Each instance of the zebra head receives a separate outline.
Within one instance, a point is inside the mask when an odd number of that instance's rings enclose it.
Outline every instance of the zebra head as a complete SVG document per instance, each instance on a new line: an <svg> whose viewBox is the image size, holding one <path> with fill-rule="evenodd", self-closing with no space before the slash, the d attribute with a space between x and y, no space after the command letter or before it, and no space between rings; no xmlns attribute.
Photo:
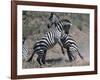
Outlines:
<svg viewBox="0 0 100 80"><path fill-rule="evenodd" d="M61 21L63 25L63 28L66 34L69 34L69 30L72 25L71 21L68 20L68 19L65 19L61 20Z"/></svg>
<svg viewBox="0 0 100 80"><path fill-rule="evenodd" d="M47 28L51 28L53 24L54 24L59 21L59 17L54 13L51 13L48 19L49 21L47 26L49 27Z"/></svg>
<svg viewBox="0 0 100 80"><path fill-rule="evenodd" d="M71 27L72 23L67 19L60 19L55 13L51 13L49 19L48 18L49 21L47 26L49 27L47 28L51 28L54 23L55 27L58 27L56 28L60 30L58 31L63 31L67 34L69 34L70 25Z"/></svg>

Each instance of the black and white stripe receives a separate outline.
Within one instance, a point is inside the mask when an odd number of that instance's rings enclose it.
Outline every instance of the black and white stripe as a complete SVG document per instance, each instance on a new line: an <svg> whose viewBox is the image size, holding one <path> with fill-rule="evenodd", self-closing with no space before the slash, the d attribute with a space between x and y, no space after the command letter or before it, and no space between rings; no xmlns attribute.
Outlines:
<svg viewBox="0 0 100 80"><path fill-rule="evenodd" d="M61 43L62 41L63 46L67 51L68 56L70 61L71 61L75 60L77 55L79 55L82 60L83 58L84 57L80 54L79 49L75 40L68 34L64 34L61 38Z"/></svg>
<svg viewBox="0 0 100 80"><path fill-rule="evenodd" d="M33 49L34 51L32 55L29 59L28 61L30 61L35 53L38 55L37 61L38 61L40 65L45 64L45 56L48 49L53 48L55 44L59 42L57 38L56 37L57 35L55 31L53 30L49 32L48 32L43 36L45 37L43 37L35 43Z"/></svg>

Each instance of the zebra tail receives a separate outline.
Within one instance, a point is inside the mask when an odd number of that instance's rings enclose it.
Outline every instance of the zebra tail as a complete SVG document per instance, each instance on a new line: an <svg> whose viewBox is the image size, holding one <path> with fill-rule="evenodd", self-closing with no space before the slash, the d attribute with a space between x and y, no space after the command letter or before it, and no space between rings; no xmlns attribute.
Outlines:
<svg viewBox="0 0 100 80"><path fill-rule="evenodd" d="M30 62L32 59L34 55L34 51L33 53L27 61L28 62Z"/></svg>

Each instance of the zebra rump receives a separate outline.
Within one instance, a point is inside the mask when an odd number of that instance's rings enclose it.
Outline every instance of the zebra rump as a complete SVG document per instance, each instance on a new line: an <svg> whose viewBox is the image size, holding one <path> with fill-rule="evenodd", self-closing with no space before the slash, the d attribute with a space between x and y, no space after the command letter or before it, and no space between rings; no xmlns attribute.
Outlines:
<svg viewBox="0 0 100 80"><path fill-rule="evenodd" d="M37 60L40 65L45 64L45 59L47 50L53 47L54 47L54 46L57 42L55 38L55 32L53 31L49 31L51 32L47 32L44 37L43 37L34 44L33 50L34 50L31 56L28 60L28 62L31 61L35 53L36 55L37 53L38 57Z"/></svg>

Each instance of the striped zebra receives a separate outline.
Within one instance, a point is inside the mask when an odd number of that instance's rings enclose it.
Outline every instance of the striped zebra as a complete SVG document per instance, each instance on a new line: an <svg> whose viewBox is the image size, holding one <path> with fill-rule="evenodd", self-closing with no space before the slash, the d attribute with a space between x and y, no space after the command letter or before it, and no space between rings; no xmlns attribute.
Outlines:
<svg viewBox="0 0 100 80"><path fill-rule="evenodd" d="M60 20L58 16L53 13L52 13L49 19L51 21L51 25L50 23L48 28L51 28L54 23L55 27L59 28L57 29L62 28L63 29L60 34L62 35L58 38L61 40L59 40L61 45L60 45L62 49L62 52L64 47L67 51L68 56L70 61L72 61L76 59L75 55L76 56L79 55L81 59L83 59L82 55L80 53L76 42L69 34L69 30L71 25L72 25L70 21L66 19ZM56 21L55 22L55 20L56 20Z"/></svg>
<svg viewBox="0 0 100 80"><path fill-rule="evenodd" d="M65 27L69 29L65 32L68 33L69 33L69 30L71 23L69 20L59 20L59 18L52 13L51 14L49 18L49 22L47 26L48 26L49 29L51 25L52 26L53 26L50 32L48 32L43 36L45 37L43 37L34 44L33 50L34 50L31 56L28 60L28 62L31 61L35 53L38 55L37 60L40 65L45 64L45 59L47 50L54 47L56 43L57 44L58 43L61 47L62 52L64 55L64 51L62 46L63 46L61 42L60 38L63 33L65 33L63 27Z"/></svg>

